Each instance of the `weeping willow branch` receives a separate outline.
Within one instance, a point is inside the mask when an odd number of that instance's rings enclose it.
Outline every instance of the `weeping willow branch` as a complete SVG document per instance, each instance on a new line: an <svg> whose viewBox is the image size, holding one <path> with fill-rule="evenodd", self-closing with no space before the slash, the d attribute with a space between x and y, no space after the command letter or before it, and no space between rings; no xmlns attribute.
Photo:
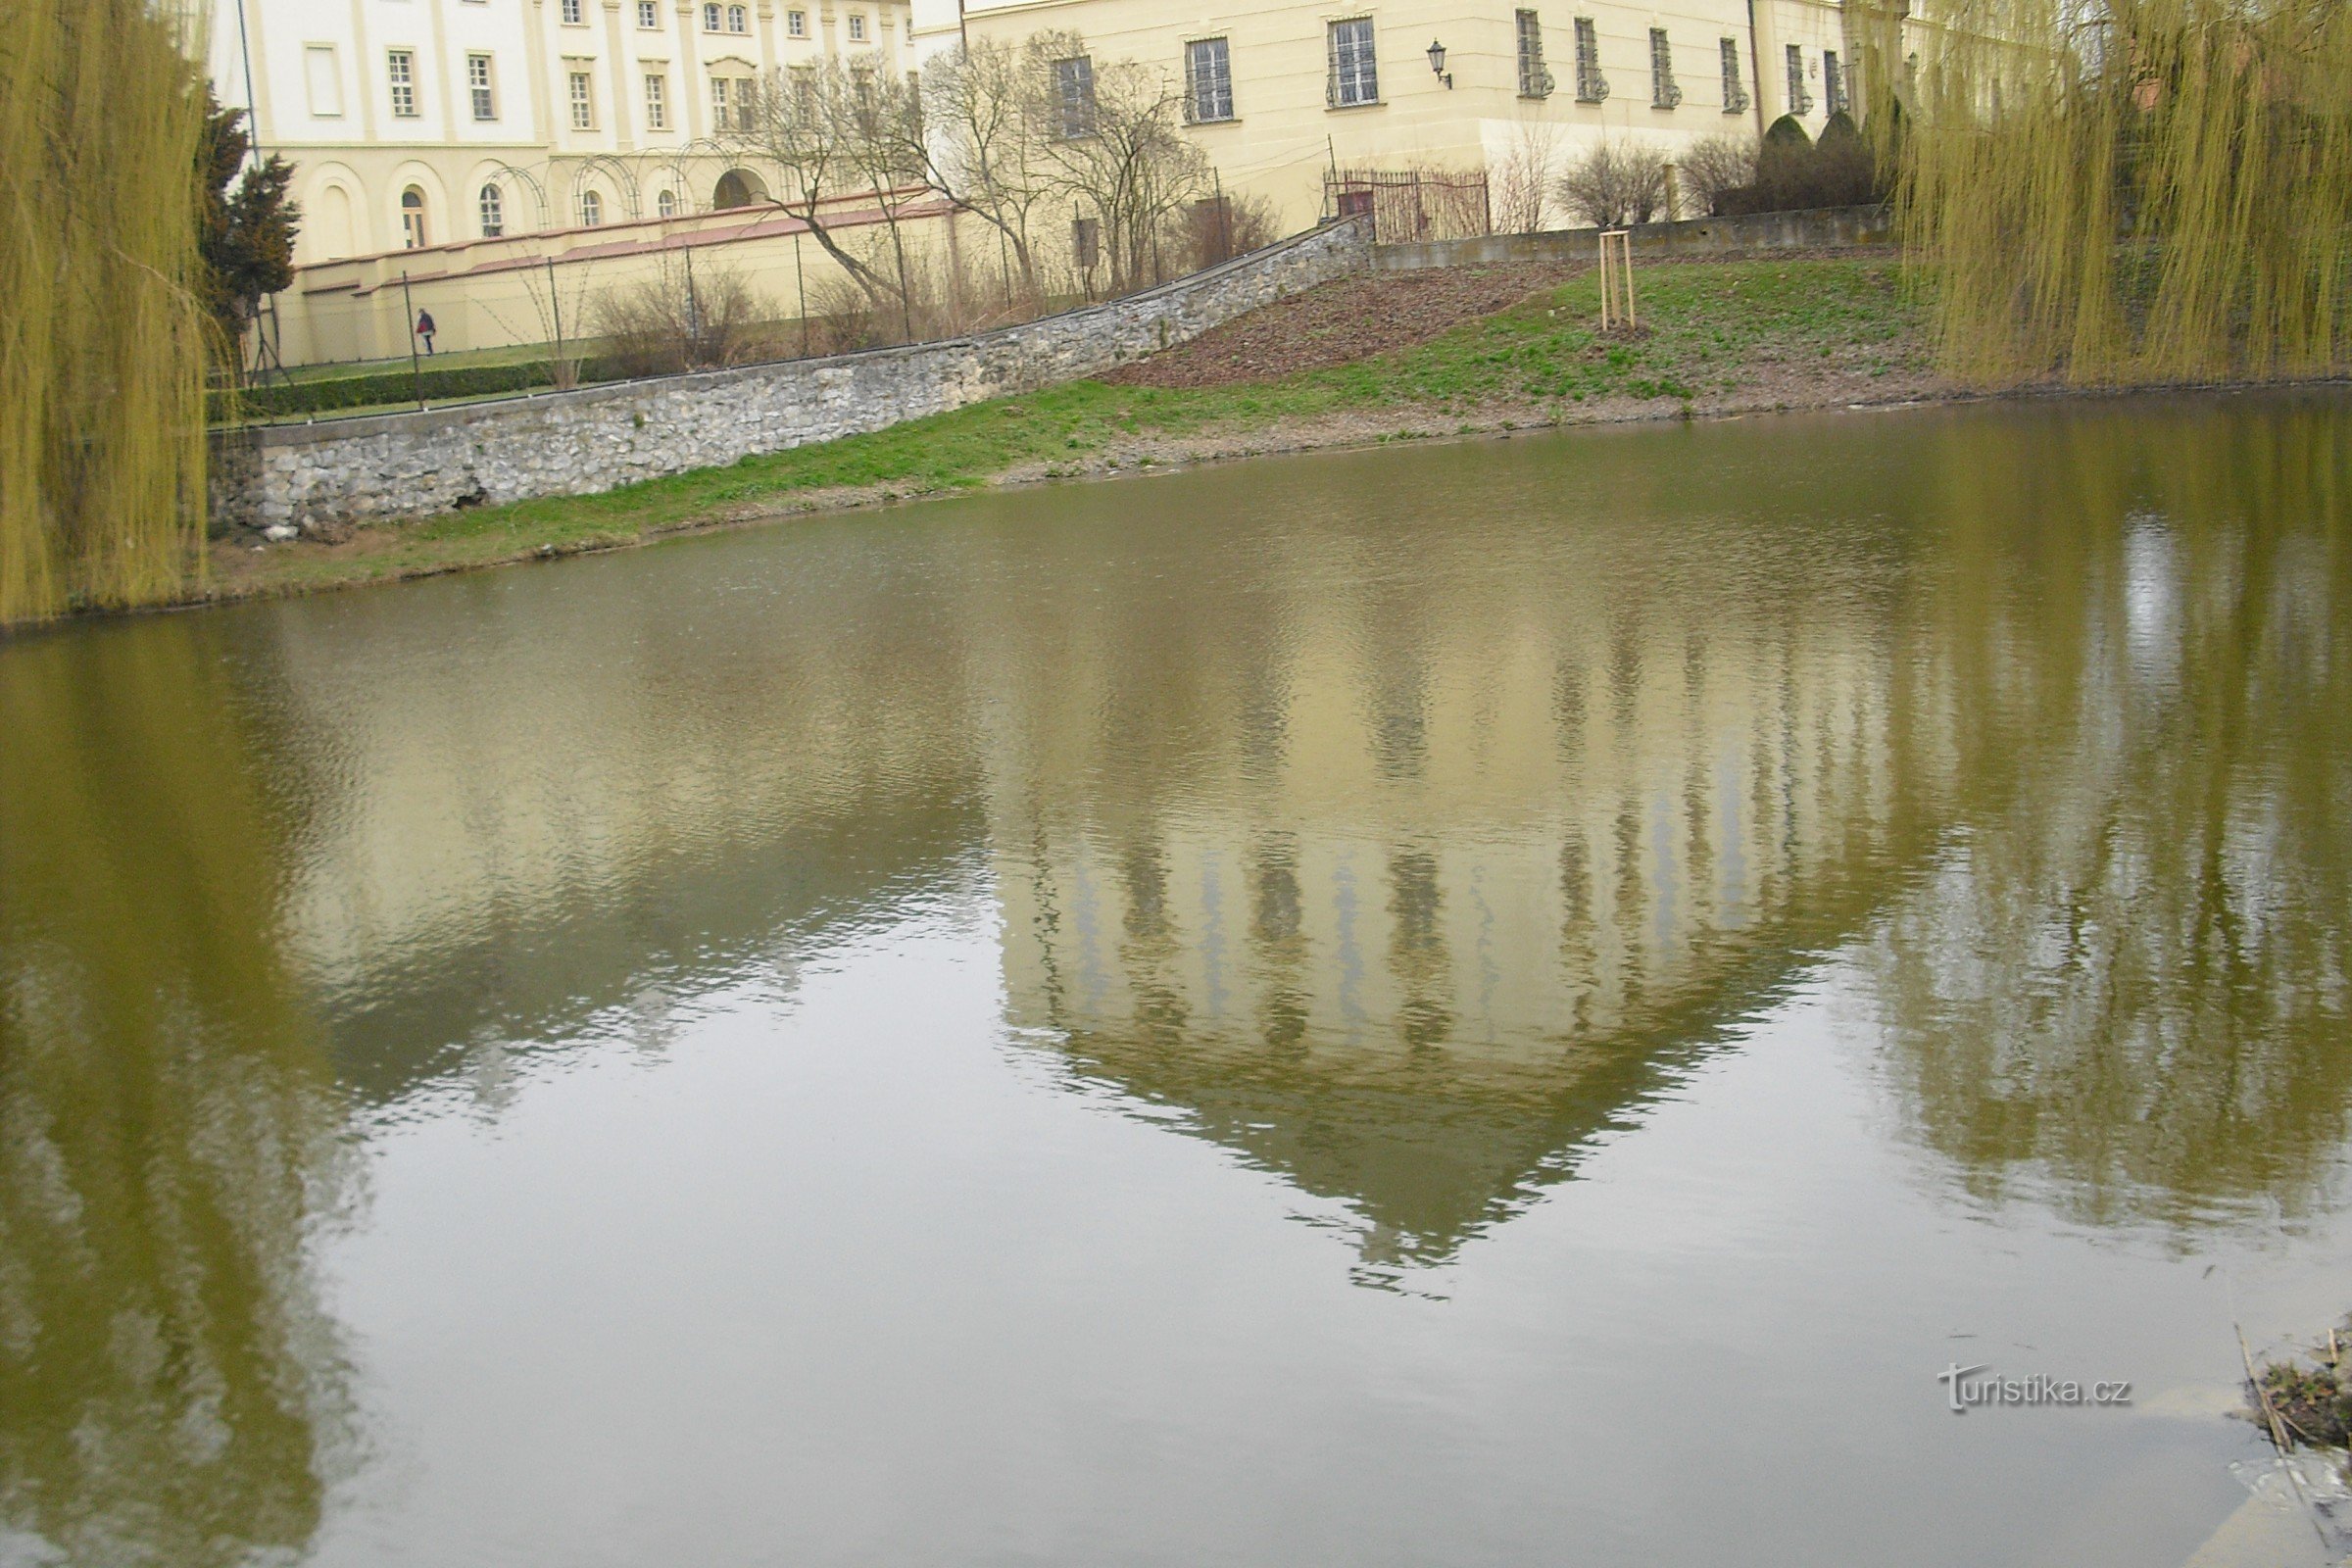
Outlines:
<svg viewBox="0 0 2352 1568"><path fill-rule="evenodd" d="M1945 369L1964 381L1994 385L2053 376L2077 383L2146 384L2230 378L2295 378L2344 369L2352 350L2352 9L2338 0L1929 0L1920 8L1849 5L1849 24L1865 31L1879 135L1901 141L1897 196L1907 256L1930 294Z"/></svg>
<svg viewBox="0 0 2352 1568"><path fill-rule="evenodd" d="M207 328L197 295L196 148L203 124L190 10L165 0L12 0L0 9L0 624L50 615L76 605L126 606L172 597L200 549L204 505L203 381Z"/></svg>

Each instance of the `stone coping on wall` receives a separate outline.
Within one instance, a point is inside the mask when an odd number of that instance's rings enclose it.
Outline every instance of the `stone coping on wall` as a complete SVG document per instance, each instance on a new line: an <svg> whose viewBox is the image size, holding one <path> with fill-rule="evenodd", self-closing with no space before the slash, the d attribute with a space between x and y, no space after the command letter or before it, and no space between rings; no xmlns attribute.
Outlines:
<svg viewBox="0 0 2352 1568"><path fill-rule="evenodd" d="M1876 205L1695 219L1626 226L1633 254L1649 258L1768 250L1885 245L1894 243L1893 218L1886 206ZM1584 228L1379 245L1374 251L1374 270L1397 271L1533 262L1591 261L1596 256L1598 228Z"/></svg>

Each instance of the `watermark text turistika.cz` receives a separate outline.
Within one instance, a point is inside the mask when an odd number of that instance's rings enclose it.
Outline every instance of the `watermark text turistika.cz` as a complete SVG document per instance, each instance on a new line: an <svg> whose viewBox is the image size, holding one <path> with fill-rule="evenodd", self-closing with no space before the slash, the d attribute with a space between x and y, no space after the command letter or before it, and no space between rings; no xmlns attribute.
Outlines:
<svg viewBox="0 0 2352 1568"><path fill-rule="evenodd" d="M2132 1384L2128 1381L2080 1382L2036 1374L2009 1378L1975 1375L1988 1371L1990 1362L1964 1366L1954 1363L1936 1375L1936 1382L1945 1385L1949 1408L1955 1413L1966 1413L1969 1409L2004 1406L2126 1406L2132 1402Z"/></svg>

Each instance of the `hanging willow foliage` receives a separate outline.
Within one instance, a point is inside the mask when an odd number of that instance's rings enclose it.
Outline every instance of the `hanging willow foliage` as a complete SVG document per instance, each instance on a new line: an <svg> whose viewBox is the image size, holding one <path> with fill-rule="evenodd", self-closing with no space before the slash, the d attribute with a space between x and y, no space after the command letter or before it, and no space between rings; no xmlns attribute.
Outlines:
<svg viewBox="0 0 2352 1568"><path fill-rule="evenodd" d="M1920 5L1849 4L1849 18L1871 40L1864 58L1895 64L1865 75L1877 106L1903 112L1874 115L1884 150L1899 155L1898 204L1907 255L1932 295L1943 366L1963 381L1992 385L2054 376L2078 383L2132 384L2315 375L2346 367L2352 344L2352 8L2342 0L1923 0Z"/></svg>
<svg viewBox="0 0 2352 1568"><path fill-rule="evenodd" d="M203 381L206 326L193 283L197 262L195 156L202 122L191 11L155 0L9 0L0 7L0 624L55 614L75 605L120 606L160 601L176 593L201 549L204 501Z"/></svg>

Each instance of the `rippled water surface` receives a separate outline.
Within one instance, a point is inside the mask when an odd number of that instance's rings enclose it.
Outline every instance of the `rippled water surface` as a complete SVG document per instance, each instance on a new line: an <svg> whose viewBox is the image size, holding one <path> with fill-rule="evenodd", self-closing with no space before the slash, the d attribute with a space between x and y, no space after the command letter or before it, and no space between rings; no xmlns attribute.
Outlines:
<svg viewBox="0 0 2352 1568"><path fill-rule="evenodd" d="M1297 459L785 525L595 561L19 638L0 665L0 1562L212 1564L2132 1564L2221 1563L2257 1439L2234 1420L2238 1320L2258 1348L2291 1346L2352 1305L2346 940L2352 898L2352 406L2340 394L1797 417ZM2129 1407L1949 1410L1938 1371L1979 1362L2004 1375L2131 1381Z"/></svg>

